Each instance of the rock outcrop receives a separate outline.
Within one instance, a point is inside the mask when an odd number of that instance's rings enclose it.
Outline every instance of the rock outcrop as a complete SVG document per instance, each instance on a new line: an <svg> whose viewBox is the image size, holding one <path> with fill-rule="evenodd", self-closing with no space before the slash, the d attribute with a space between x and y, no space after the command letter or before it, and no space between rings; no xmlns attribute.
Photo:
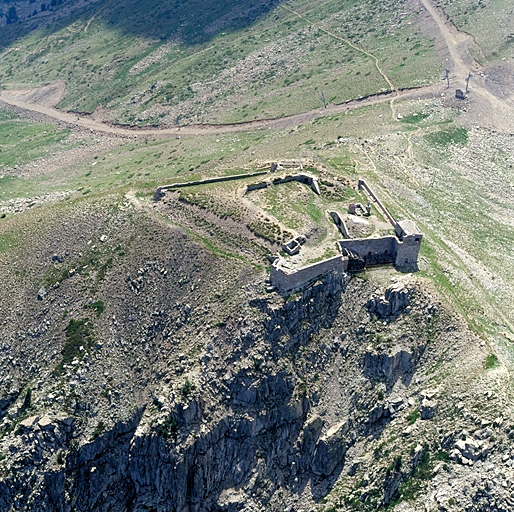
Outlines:
<svg viewBox="0 0 514 512"><path fill-rule="evenodd" d="M408 307L413 293L413 288L402 282L398 282L388 287L382 297L376 296L372 297L368 302L368 309L371 315L375 315L380 319L389 319L397 317L401 313Z"/></svg>
<svg viewBox="0 0 514 512"><path fill-rule="evenodd" d="M446 455L444 463L462 472L496 458L488 427L461 436L447 431L448 407L439 395L421 391L421 382L442 356L445 347L454 347L458 330L440 327L430 299L413 287L393 285L379 298L373 296L379 284L372 281L329 273L287 296L264 289L262 276L206 253L180 232L149 231L144 250L156 249L151 256L140 257L140 246L129 257L131 236L123 213L112 213L119 230L106 230L104 216L95 217L89 210L83 220L92 224L87 234L47 235L60 240L59 248L41 243L41 272L21 287L18 276L12 277L10 290L31 299L23 316L7 303L1 319L0 375L3 387L0 402L0 510L64 512L97 510L118 512L152 510L191 512L270 510L314 510L325 507L372 510L398 499L408 478L434 470L416 450L426 427L432 458L439 442ZM86 326L85 337L73 340L69 327ZM37 301L37 290L44 282L46 296ZM123 258L111 274L112 258ZM350 497L338 495L349 487ZM469 437L480 445L475 452Z"/></svg>
<svg viewBox="0 0 514 512"><path fill-rule="evenodd" d="M366 352L364 359L364 371L365 375L376 380L382 380L391 381L395 375L403 375L412 370L414 359L414 353L408 350L400 347L395 347L392 351L388 353L373 351Z"/></svg>

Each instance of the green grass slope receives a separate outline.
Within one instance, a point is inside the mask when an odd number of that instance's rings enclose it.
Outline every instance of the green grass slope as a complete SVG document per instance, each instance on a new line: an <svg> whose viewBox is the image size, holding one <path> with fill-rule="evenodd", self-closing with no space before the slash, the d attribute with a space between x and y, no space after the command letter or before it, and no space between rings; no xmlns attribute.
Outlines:
<svg viewBox="0 0 514 512"><path fill-rule="evenodd" d="M419 31L416 15L400 0L385 4L372 0L360 2L330 0L321 3L310 0L296 0L287 4L277 1L217 3L209 0L186 2L100 0L71 11L57 11L42 18L38 29L38 16L0 29L0 83L8 89L42 85L57 80L64 80L68 86L59 107L89 113L102 105L113 122L139 125L202 122L234 122L287 115L322 106L321 92L329 103L337 103L390 89L389 85L377 69L374 59L364 52L377 57L380 67L396 88L426 84L438 77L440 65L431 40Z"/></svg>
<svg viewBox="0 0 514 512"><path fill-rule="evenodd" d="M471 34L481 51L473 56L484 64L514 57L514 4L509 0L490 0L486 1L462 0L445 0L441 3L445 10L459 29Z"/></svg>

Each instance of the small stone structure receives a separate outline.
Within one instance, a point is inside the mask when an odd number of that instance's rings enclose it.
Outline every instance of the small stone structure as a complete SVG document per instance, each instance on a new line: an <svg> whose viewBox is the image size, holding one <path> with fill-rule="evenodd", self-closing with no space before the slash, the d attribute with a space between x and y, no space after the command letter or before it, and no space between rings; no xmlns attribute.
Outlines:
<svg viewBox="0 0 514 512"><path fill-rule="evenodd" d="M306 243L306 238L304 235L300 235L290 240L286 243L282 245L282 248L287 254L292 255L297 254L300 252L301 246Z"/></svg>
<svg viewBox="0 0 514 512"><path fill-rule="evenodd" d="M467 96L466 92L460 89L456 89L455 96L458 99L465 100Z"/></svg>
<svg viewBox="0 0 514 512"><path fill-rule="evenodd" d="M298 169L303 170L303 161L299 161L291 160L293 161L277 162L272 162L270 168L270 172L273 172L282 171L286 169Z"/></svg>
<svg viewBox="0 0 514 512"><path fill-rule="evenodd" d="M357 210L358 205L360 205L360 203L356 204L355 203L351 203L349 204L348 213L354 215L355 215Z"/></svg>
<svg viewBox="0 0 514 512"><path fill-rule="evenodd" d="M349 204L348 213L353 215L357 215L360 209L363 215L368 216L370 215L371 211L371 206L369 202L368 202L365 208L361 203L351 203Z"/></svg>

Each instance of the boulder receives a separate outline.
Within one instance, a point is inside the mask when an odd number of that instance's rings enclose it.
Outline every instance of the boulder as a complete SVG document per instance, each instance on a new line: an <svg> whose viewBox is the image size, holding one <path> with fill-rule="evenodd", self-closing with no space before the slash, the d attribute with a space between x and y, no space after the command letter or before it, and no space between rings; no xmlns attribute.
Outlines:
<svg viewBox="0 0 514 512"><path fill-rule="evenodd" d="M37 422L39 418L39 416L30 416L19 423L20 428L27 430L29 430L33 428L33 427Z"/></svg>
<svg viewBox="0 0 514 512"><path fill-rule="evenodd" d="M425 397L421 401L419 409L420 413L421 420L429 420L433 418L436 414L437 409L436 406L436 402Z"/></svg>
<svg viewBox="0 0 514 512"><path fill-rule="evenodd" d="M469 436L464 439L457 440L454 445L454 449L451 454L451 458L465 465L468 461L475 461L481 458L485 458L490 452L490 444L486 441L479 441L470 436Z"/></svg>
<svg viewBox="0 0 514 512"><path fill-rule="evenodd" d="M38 422L38 426L43 430L54 430L56 425L52 418L47 415L44 415Z"/></svg>

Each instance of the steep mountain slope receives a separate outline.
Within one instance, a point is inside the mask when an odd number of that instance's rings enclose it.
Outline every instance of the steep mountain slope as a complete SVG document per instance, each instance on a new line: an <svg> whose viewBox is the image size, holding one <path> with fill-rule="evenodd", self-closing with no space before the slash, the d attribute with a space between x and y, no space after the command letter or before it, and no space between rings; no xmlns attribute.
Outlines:
<svg viewBox="0 0 514 512"><path fill-rule="evenodd" d="M264 272L234 257L214 255L157 214L146 214L122 197L110 196L98 201L84 200L45 210L45 224L42 230L38 210L10 219L19 225L2 253L4 274L2 324L2 478L0 482L1 508L28 510L250 510L261 506L268 510L335 510L372 510L411 500L436 489L442 507L456 503L463 510L485 509L494 500L497 510L507 510L511 499L498 488L484 494L480 491L495 463L495 477L510 478L510 434L509 379L497 358L446 306L435 301L426 281L385 270L372 272L367 280L355 277L341 281L329 275L291 297L264 292ZM461 486L468 464L473 464L478 486L475 498ZM218 243L242 245L221 234L234 228L218 220L205 229L216 232ZM168 202L162 208L164 219L183 216L181 203ZM202 226L201 212L192 225ZM451 495L444 485L453 480ZM393 290L383 299L386 286Z"/></svg>
<svg viewBox="0 0 514 512"><path fill-rule="evenodd" d="M512 389L514 326L512 262L514 193L512 64L504 28L513 14L504 10L504 27L484 43L477 9L493 13L503 0L458 10L453 3L405 2L235 2L57 1L42 5L17 0L5 3L0 68L0 276L0 511L341 511L512 510L514 415ZM396 218L412 218L424 233L417 273L406 273L387 266L353 274L326 273L289 292L276 290L269 281L270 259L292 234L305 234L309 263L334 255L339 234L327 211L347 212L349 202L367 202L356 183L364 176ZM269 164L279 161L317 178L320 196L300 182L245 194L246 185L273 178ZM238 175L243 178L155 193L159 185ZM454 99L454 88L462 87L469 67L473 71L466 100ZM360 217L362 232L380 234L386 222L372 227ZM450 90L438 73L451 63ZM371 93L373 98L336 105ZM114 126L112 121L149 127ZM458 30L469 27L476 40ZM243 123L271 117L274 122ZM396 89L424 85L409 92Z"/></svg>
<svg viewBox="0 0 514 512"><path fill-rule="evenodd" d="M373 508L401 498L397 486L412 479L421 491L428 483L414 469L421 463L428 472L438 459L449 463L452 446L464 427L453 402L462 371L469 374L461 384L468 393L470 375L481 375L479 389L496 376L482 374L488 350L441 306L428 297L424 284L412 277L402 277L386 308L374 309L391 272L383 270L366 282L357 277L341 282L328 276L295 296L283 298L263 293L263 274L242 263L213 256L174 227L138 212L135 207L111 196L108 201L82 201L46 212L45 228L31 239L29 259L22 240L12 256L4 281L3 340L8 352L3 352L2 452L5 456L0 494L2 509L51 510L240 510L264 505L269 510L283 510L286 505L308 510L329 493L338 477L348 473L329 496L329 502L351 505L353 498L345 498L349 483L368 475L361 493L374 489L362 506ZM500 397L487 403L479 398L467 424L497 416ZM506 450L490 443L480 448L477 457L501 458ZM495 436L505 436L511 424L502 424ZM386 468L399 458L404 462L392 472ZM458 464L445 470L458 478ZM460 359L463 370L449 370ZM367 458L375 453L371 473ZM405 430L403 442L398 437L398 428ZM85 321L86 333L75 327ZM44 292L33 285L44 282Z"/></svg>

